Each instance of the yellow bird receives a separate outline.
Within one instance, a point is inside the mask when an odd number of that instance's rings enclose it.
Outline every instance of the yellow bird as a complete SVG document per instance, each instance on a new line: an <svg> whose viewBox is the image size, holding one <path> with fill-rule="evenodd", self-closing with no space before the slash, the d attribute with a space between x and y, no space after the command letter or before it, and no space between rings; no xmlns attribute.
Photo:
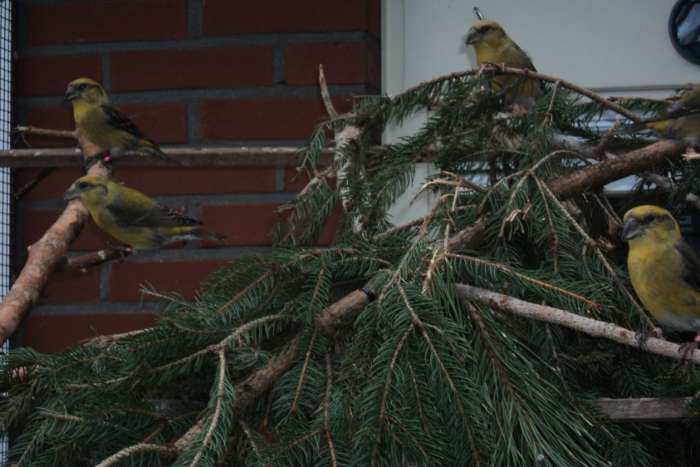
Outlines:
<svg viewBox="0 0 700 467"><path fill-rule="evenodd" d="M488 64L501 65L537 71L528 56L507 34L496 21L481 19L474 23L467 33L466 44L474 47L476 54L477 64L480 66ZM511 75L500 75L493 78L494 88L505 91L506 104L517 104L527 109L533 105L535 99L542 93L542 86L538 80Z"/></svg>
<svg viewBox="0 0 700 467"><path fill-rule="evenodd" d="M186 217L173 210L158 204L155 200L140 192L99 176L84 176L73 183L64 194L65 200L80 199L89 211L96 224L107 233L116 239L130 246L135 250L141 250L157 248L179 240L200 239L222 240L223 236L204 230L198 220Z"/></svg>
<svg viewBox="0 0 700 467"><path fill-rule="evenodd" d="M636 128L647 127L652 129L664 136L669 138L681 140L693 147L700 145L700 85L696 85L691 89L682 94L679 100L670 105L666 111L660 116L644 121L642 125L637 125Z"/></svg>
<svg viewBox="0 0 700 467"><path fill-rule="evenodd" d="M77 129L89 140L107 151L118 153L121 150L132 150L147 155L157 156L164 159L169 159L154 142L146 138L136 125L118 109L110 104L108 95L99 83L87 78L79 78L68 84L65 94L65 98L72 103L74 120Z"/></svg>
<svg viewBox="0 0 700 467"><path fill-rule="evenodd" d="M695 349L700 341L700 259L682 237L679 226L669 211L655 205L642 205L629 210L624 216L624 226L621 238L629 243L628 264L629 274L634 290L644 306L663 328L682 331L692 331L696 333L695 341L682 345L683 354Z"/></svg>

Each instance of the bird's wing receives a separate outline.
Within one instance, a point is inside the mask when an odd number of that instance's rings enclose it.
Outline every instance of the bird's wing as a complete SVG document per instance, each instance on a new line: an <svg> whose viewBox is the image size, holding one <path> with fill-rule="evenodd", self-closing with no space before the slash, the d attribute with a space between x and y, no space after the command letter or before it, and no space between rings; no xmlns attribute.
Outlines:
<svg viewBox="0 0 700 467"><path fill-rule="evenodd" d="M154 228L185 226L194 226L202 224L198 220L187 217L174 210L158 204L144 205L140 204L114 203L107 206L107 209L117 224L124 226Z"/></svg>
<svg viewBox="0 0 700 467"><path fill-rule="evenodd" d="M144 138L144 136L140 129L125 115L119 109L107 104L102 104L101 108L107 117L109 122L113 127L126 132L138 138Z"/></svg>
<svg viewBox="0 0 700 467"><path fill-rule="evenodd" d="M696 290L700 292L700 260L693 249L685 242L683 241L675 248L680 252L683 270L683 280Z"/></svg>
<svg viewBox="0 0 700 467"><path fill-rule="evenodd" d="M514 53L512 54L511 61L514 67L528 69L535 72L537 71L535 67L527 53L520 48L514 41L511 45L514 49Z"/></svg>

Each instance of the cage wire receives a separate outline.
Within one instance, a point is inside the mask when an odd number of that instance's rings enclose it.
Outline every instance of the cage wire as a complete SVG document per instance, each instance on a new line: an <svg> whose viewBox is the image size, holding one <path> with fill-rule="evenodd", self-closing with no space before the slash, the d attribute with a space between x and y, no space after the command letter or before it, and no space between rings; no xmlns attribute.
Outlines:
<svg viewBox="0 0 700 467"><path fill-rule="evenodd" d="M12 0L0 0L0 149L9 149L11 144L11 104L12 82ZM11 230L12 202L12 176L10 168L0 168L0 298L4 299L10 287ZM0 441L0 465L4 465L7 461L8 447L8 439L4 436ZM9 342L6 342L1 350L0 359L9 348Z"/></svg>

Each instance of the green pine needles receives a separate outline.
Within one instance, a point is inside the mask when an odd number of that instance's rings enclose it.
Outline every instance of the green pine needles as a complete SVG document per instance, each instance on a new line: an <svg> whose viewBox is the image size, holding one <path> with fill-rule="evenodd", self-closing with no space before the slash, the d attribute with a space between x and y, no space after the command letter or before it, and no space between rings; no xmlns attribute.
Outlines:
<svg viewBox="0 0 700 467"><path fill-rule="evenodd" d="M210 466L621 466L690 465L697 446L696 425L619 424L597 413L591 401L598 397L685 396L695 394L700 382L696 368L674 366L671 360L563 328L510 315L457 297L453 284L465 283L639 330L650 325L629 287L624 266L625 249L618 239L621 211L642 199L678 208L686 193L698 192L698 165L674 160L638 171L668 178L671 191L643 182L630 197L609 199L596 184L564 197L552 182L649 144L649 137L631 133L628 122L609 104L585 98L577 90L555 79L542 81L543 93L527 113L504 107L502 93L489 89L492 75L506 70L486 69L437 78L394 97L357 97L354 111L318 125L310 140L301 169L312 181L288 207L271 254L244 256L209 277L193 302L147 290L163 300L162 318L151 328L123 335L98 338L59 354L43 355L25 347L13 350L3 362L2 429L11 436L11 463L20 466L145 465ZM424 217L396 226L387 211L412 181L417 160L433 160L439 172L422 187L432 193L433 207ZM392 144L377 147L377 136L386 127L427 109L429 117L417 132ZM629 98L615 102L626 111L657 112L666 103ZM357 129L327 156L330 140L349 127ZM320 246L317 239L337 219L334 243ZM610 133L597 129L601 117L621 118Z"/></svg>

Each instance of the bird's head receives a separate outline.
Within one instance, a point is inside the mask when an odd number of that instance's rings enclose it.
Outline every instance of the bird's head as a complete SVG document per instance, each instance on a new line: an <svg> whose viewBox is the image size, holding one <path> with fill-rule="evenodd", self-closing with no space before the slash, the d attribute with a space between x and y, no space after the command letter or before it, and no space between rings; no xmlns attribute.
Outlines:
<svg viewBox="0 0 700 467"><path fill-rule="evenodd" d="M493 47L497 47L508 37L503 28L495 21L485 19L476 21L469 30L467 34L466 41L467 46L472 45L476 47L480 45L488 45Z"/></svg>
<svg viewBox="0 0 700 467"><path fill-rule="evenodd" d="M108 102L108 96L100 84L92 79L86 78L79 78L69 83L66 89L65 96L66 100L74 103L77 102L84 102L93 105L103 104Z"/></svg>
<svg viewBox="0 0 700 467"><path fill-rule="evenodd" d="M82 177L77 180L64 192L64 200L71 200L80 198L84 201L94 201L105 198L109 190L109 180L104 177L87 175Z"/></svg>
<svg viewBox="0 0 700 467"><path fill-rule="evenodd" d="M658 206L650 205L642 205L631 209L625 213L623 219L624 223L622 235L622 239L628 242L632 245L636 243L653 242L657 243L672 241L676 241L681 239L680 229L677 223L669 211Z"/></svg>

